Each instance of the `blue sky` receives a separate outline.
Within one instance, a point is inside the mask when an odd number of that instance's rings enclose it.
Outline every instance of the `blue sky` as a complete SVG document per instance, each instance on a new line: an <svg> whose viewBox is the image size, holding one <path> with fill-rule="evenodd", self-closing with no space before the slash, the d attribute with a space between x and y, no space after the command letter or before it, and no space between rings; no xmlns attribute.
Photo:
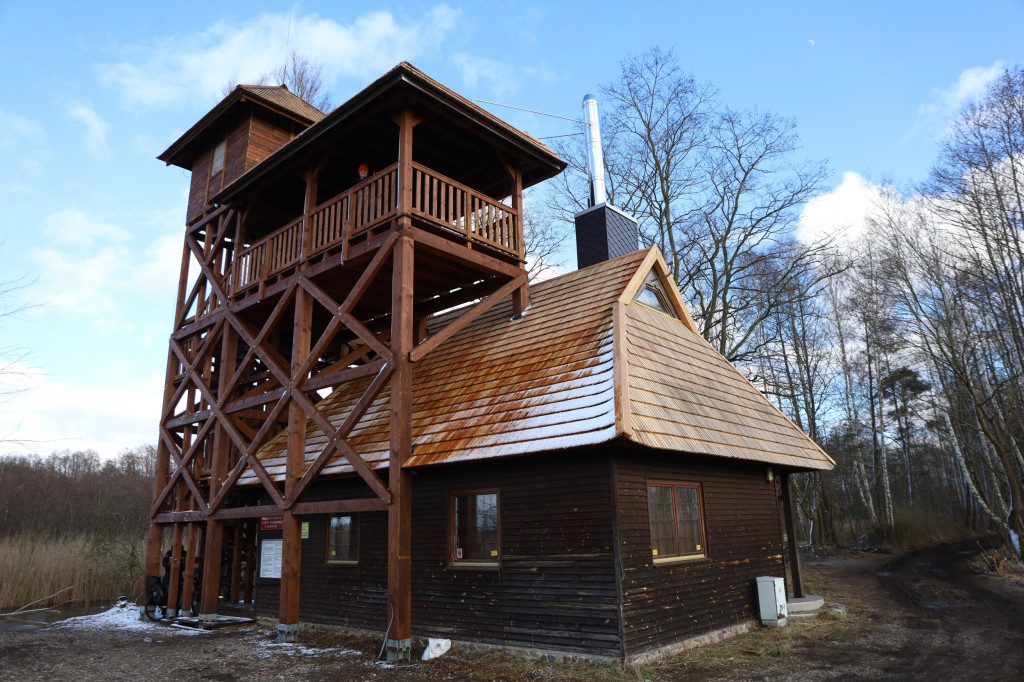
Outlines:
<svg viewBox="0 0 1024 682"><path fill-rule="evenodd" d="M0 2L0 61L6 68L0 103L0 282L22 278L23 287L0 301L0 308L30 304L31 309L0 319L0 349L8 349L0 382L0 452L91 447L108 456L127 446L154 442L181 245L188 177L154 158L214 104L228 79L245 82L270 69L294 46L323 62L327 83L336 102L343 101L403 58L468 97L493 100L565 116L578 116L582 96L615 77L621 59L656 45L673 50L686 70L718 87L722 101L735 108L755 107L795 118L807 158L827 159L834 173L830 190L809 204L800 232L809 235L855 223L878 182L889 179L907 187L925 178L936 151L936 141L962 103L981 92L998 70L1023 60L1024 2L839 3L751 2L519 3L307 2L291 5L257 2L100 3ZM494 112L539 137L571 132L567 122L494 107Z"/></svg>

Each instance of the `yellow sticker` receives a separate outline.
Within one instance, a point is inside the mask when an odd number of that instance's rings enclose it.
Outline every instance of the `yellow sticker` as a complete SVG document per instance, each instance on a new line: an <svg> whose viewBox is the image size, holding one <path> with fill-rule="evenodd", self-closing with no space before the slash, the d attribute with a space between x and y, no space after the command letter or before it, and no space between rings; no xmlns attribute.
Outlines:
<svg viewBox="0 0 1024 682"><path fill-rule="evenodd" d="M696 550L701 550L701 545L699 544L696 545Z"/></svg>
<svg viewBox="0 0 1024 682"><path fill-rule="evenodd" d="M309 539L309 522L302 522L301 527L301 539Z"/></svg>
<svg viewBox="0 0 1024 682"><path fill-rule="evenodd" d="M498 555L498 551L496 550L491 550L490 554L492 557Z"/></svg>
<svg viewBox="0 0 1024 682"><path fill-rule="evenodd" d="M653 555L656 556L658 555L658 551L657 549L653 549Z"/></svg>

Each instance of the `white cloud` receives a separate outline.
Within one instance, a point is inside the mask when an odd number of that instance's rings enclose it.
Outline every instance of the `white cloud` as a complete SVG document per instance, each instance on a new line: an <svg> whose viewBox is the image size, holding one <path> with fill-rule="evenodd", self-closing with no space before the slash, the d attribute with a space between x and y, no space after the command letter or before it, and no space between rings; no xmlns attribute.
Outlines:
<svg viewBox="0 0 1024 682"><path fill-rule="evenodd" d="M152 241L135 248L133 235L124 229L96 219L81 211L70 209L51 214L44 220L44 230L50 238L48 247L34 251L33 256L39 267L39 278L32 291L32 302L43 306L48 312L68 310L77 314L105 320L103 326L108 328L127 314L129 306L137 303L139 298L162 300L173 294L180 263L182 234L176 229L167 229L174 224L161 213L144 220L143 229L152 227L156 235Z"/></svg>
<svg viewBox="0 0 1024 682"><path fill-rule="evenodd" d="M918 120L904 139L908 140L920 136L936 139L942 136L952 119L964 105L980 97L992 81L997 78L1004 68L1003 61L997 61L990 66L969 68L963 71L954 83L945 88L933 88L932 97L929 101L921 103L918 108Z"/></svg>
<svg viewBox="0 0 1024 682"><path fill-rule="evenodd" d="M124 448L156 443L163 381L158 375L119 385L79 385L64 381L49 381L41 369L19 364L13 377L14 388L21 389L0 406L0 443L20 442L20 448L43 453L61 449L92 448L105 457L112 457ZM3 451L16 449L7 444Z"/></svg>
<svg viewBox="0 0 1024 682"><path fill-rule="evenodd" d="M44 220L44 231L51 244L62 246L87 246L99 241L126 241L132 238L130 234L122 228L97 221L81 211L74 209L65 209L51 214Z"/></svg>
<svg viewBox="0 0 1024 682"><path fill-rule="evenodd" d="M35 121L26 117L0 110L0 149L11 148L26 140L41 140L45 134L43 128Z"/></svg>
<svg viewBox="0 0 1024 682"><path fill-rule="evenodd" d="M833 240L839 245L850 245L864 232L867 220L879 197L879 187L872 184L855 172L846 172L840 185L830 192L818 196L807 202L801 214L796 234L797 238L806 243L811 243L826 240Z"/></svg>
<svg viewBox="0 0 1024 682"><path fill-rule="evenodd" d="M322 63L325 81L329 85L339 77L366 78L376 76L399 62L431 54L441 45L455 26L460 12L442 3L430 9L416 20L398 20L389 11L371 11L345 25L313 14L297 17L282 14L262 14L245 23L221 21L198 34L168 37L153 44L138 45L131 48L136 58L98 66L101 80L119 89L123 100L129 105L147 107L171 107L195 100L198 93L217 96L228 81L251 82L280 63L291 47L299 47L306 54Z"/></svg>
<svg viewBox="0 0 1024 682"><path fill-rule="evenodd" d="M88 104L80 103L71 106L68 111L68 117L84 125L85 129L83 137L83 144L91 154L104 158L109 158L110 152L106 138L110 126Z"/></svg>
<svg viewBox="0 0 1024 682"><path fill-rule="evenodd" d="M50 156L45 146L46 133L41 125L32 119L0 109L0 158L5 162L0 167L0 177L4 177L2 170L16 171L6 178L0 188L0 192L9 193L19 193L33 190L21 182L22 176L38 174Z"/></svg>
<svg viewBox="0 0 1024 682"><path fill-rule="evenodd" d="M544 67L517 66L488 58L483 58L460 52L453 57L455 64L459 67L463 84L470 88L485 87L496 96L502 96L519 90L532 81L540 81L548 85L556 80L556 74Z"/></svg>

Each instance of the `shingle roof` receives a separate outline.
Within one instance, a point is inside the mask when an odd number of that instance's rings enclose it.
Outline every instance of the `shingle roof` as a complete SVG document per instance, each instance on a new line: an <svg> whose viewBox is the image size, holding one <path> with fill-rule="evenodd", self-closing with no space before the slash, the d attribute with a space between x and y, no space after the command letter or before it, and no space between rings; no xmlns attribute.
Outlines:
<svg viewBox="0 0 1024 682"><path fill-rule="evenodd" d="M299 123L307 126L323 119L326 114L287 90L285 86L238 85L214 107L156 158L167 163L190 168L191 160L187 154L183 160L182 152L187 149L224 115L246 98L259 102L268 108L293 119Z"/></svg>
<svg viewBox="0 0 1024 682"><path fill-rule="evenodd" d="M325 113L291 92L283 85L274 86L258 85L238 85L238 89L265 102L273 104L281 109L314 123L325 117Z"/></svg>
<svg viewBox="0 0 1024 682"><path fill-rule="evenodd" d="M413 454L406 466L411 467L546 452L554 456L566 448L604 443L619 437L657 449L764 462L797 469L830 469L835 463L695 332L695 326L683 308L678 319L632 300L651 268L666 269L656 248L631 254L531 286L531 305L523 319L511 320L511 303L498 304L414 366L413 391ZM352 433L348 443L373 467L388 465L388 391L384 390ZM367 379L340 387L318 405L335 425L341 424L371 380ZM284 432L265 446L259 456L273 477L283 476L285 441ZM305 458L311 463L327 440L310 422ZM334 459L323 471L324 475L351 471L343 459ZM248 471L240 482L256 482ZM458 313L437 321L440 327ZM682 302L673 289L675 307Z"/></svg>
<svg viewBox="0 0 1024 682"><path fill-rule="evenodd" d="M320 136L328 134L334 127L359 111L369 102L375 101L383 92L396 85L404 83L434 95L439 95L446 107L462 113L479 124L487 126L543 160L551 169L536 182L553 176L565 168L565 162L547 145L535 137L513 126L432 78L408 62L401 62L351 98L317 121L281 147L248 172L224 188L212 198L217 204L230 201L271 173L279 166L304 150L317 144Z"/></svg>

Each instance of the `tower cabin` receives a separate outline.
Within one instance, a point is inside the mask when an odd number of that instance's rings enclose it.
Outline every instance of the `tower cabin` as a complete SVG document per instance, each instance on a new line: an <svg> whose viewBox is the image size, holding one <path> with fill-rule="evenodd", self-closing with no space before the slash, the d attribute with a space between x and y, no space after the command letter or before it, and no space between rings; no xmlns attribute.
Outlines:
<svg viewBox="0 0 1024 682"><path fill-rule="evenodd" d="M403 466L412 454L412 365L502 300L509 300L513 316L521 315L529 303L522 225L522 191L562 171L566 164L544 144L505 123L404 62L327 115L280 87L240 85L157 158L192 172L179 284L168 358L146 567L149 582L157 578L163 560L170 568L168 604L196 604L200 620L216 620L219 598L252 602L257 529L260 517L274 517L281 528L280 585L277 614L280 640L292 641L297 633L304 515L377 511L387 513L387 598L389 658L409 657L412 472ZM388 461L370 466L347 441L369 406L387 390ZM359 498L306 497L326 464L340 459L352 468L364 489ZM344 422L335 425L319 410L324 398L344 386L357 386L360 397ZM272 476L256 455L274 439L285 442L282 471ZM455 321L435 332L428 323L433 314L464 305ZM306 461L307 437L322 437L317 455ZM172 547L164 557L165 533Z"/></svg>

